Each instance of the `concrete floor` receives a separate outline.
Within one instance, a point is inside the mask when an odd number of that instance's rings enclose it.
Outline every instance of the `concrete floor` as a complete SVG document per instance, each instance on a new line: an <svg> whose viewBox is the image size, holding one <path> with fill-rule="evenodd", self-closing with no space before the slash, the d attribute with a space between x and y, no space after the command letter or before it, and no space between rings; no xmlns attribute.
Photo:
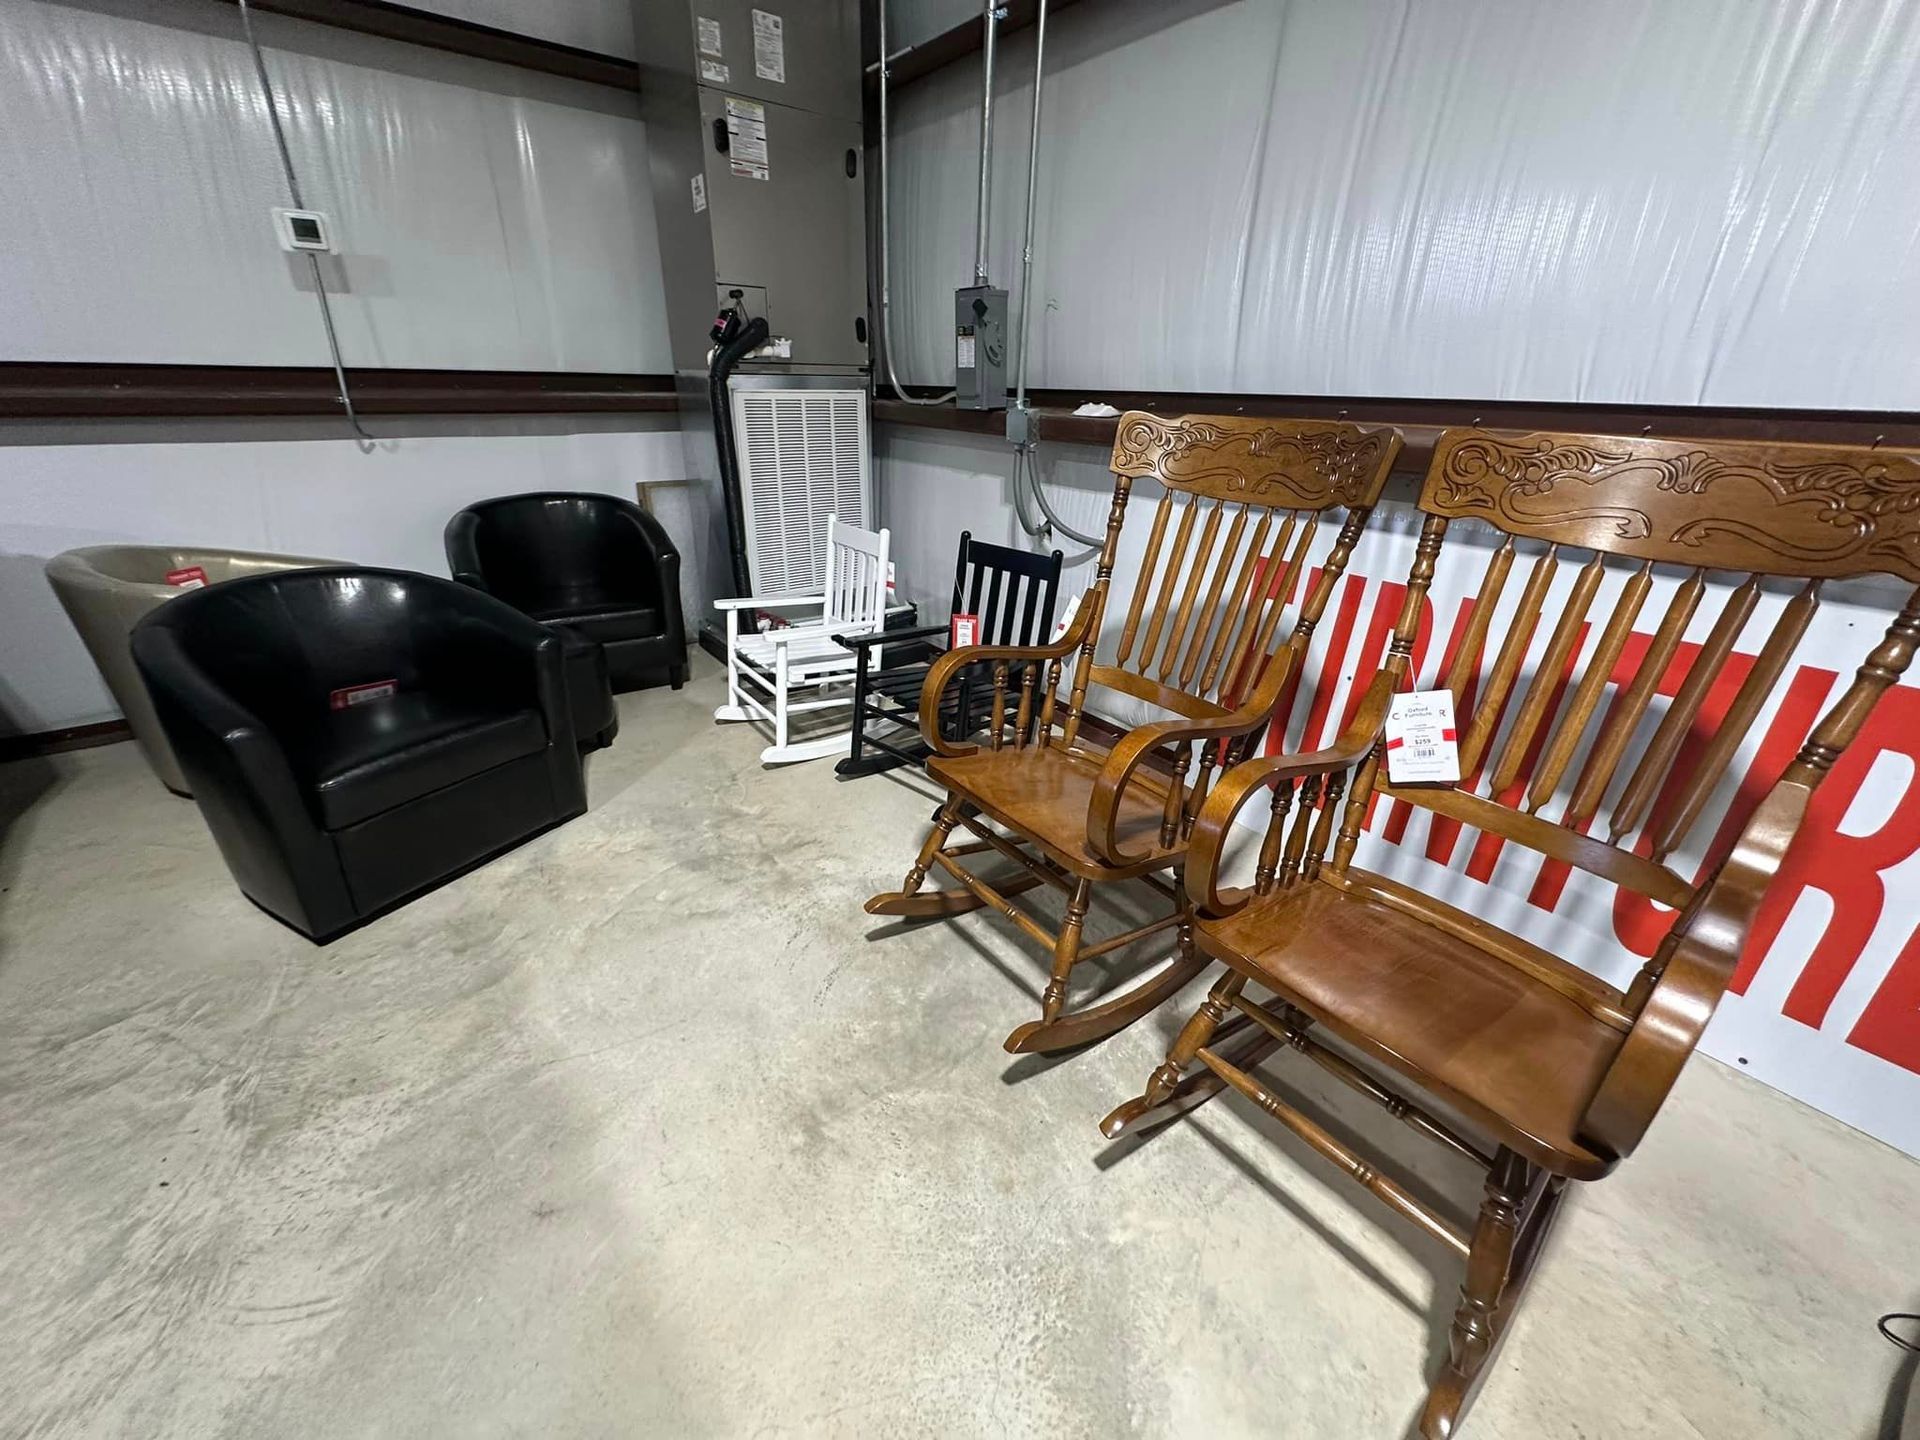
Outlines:
<svg viewBox="0 0 1920 1440"><path fill-rule="evenodd" d="M240 898L190 804L163 793L128 745L0 768L0 1259L0 1433L7 1435L1398 1435L1416 1412L1458 1278L1451 1260L1230 1099L1134 1148L1103 1146L1094 1123L1142 1082L1180 1016L1169 1012L1061 1063L1014 1062L998 1046L1043 983L1043 963L992 916L909 929L862 914L864 896L896 885L932 807L926 793L885 778L839 784L825 761L766 773L755 735L709 722L720 688L709 665L691 688L624 696L621 740L592 760L590 813L327 949L312 948ZM1920 1301L1915 1163L1713 1063L1696 1059L1643 1150L1612 1179L1578 1193L1467 1427L1473 1437L1893 1435L1912 1373L1872 1328L1876 1314ZM1332 1096L1286 1068L1342 1127L1375 1136L1393 1123L1348 1096ZM1390 1134L1440 1193L1475 1204L1473 1178Z"/></svg>

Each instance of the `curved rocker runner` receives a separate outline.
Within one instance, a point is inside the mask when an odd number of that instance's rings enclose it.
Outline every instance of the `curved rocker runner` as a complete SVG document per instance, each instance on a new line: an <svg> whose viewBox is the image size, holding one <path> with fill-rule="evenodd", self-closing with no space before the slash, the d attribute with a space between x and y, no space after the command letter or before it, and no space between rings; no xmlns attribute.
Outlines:
<svg viewBox="0 0 1920 1440"><path fill-rule="evenodd" d="M979 645L949 652L933 665L922 692L920 718L929 774L948 791L934 826L899 890L870 898L867 912L909 918L949 917L985 907L1004 915L1053 957L1038 1019L1017 1027L1004 1043L1015 1054L1078 1047L1117 1032L1169 998L1209 963L1195 947L1182 874L1191 827L1217 771L1253 752L1281 701L1292 695L1298 663L1400 448L1397 431L1340 423L1197 416L1169 420L1131 411L1118 424L1111 466L1117 481L1093 584L1062 635L1048 645ZM1144 477L1161 486L1123 627L1109 648L1103 627L1131 485ZM1165 896L1170 908L1150 923L1090 944L1083 937L1095 890L1131 880ZM1073 1000L1075 967L1171 930L1171 953L1116 992ZM968 671L992 673L992 707L982 744L956 742L941 734L942 694ZM1118 738L1104 751L1087 739L1088 691L1093 686L1174 717L1127 728L1098 724ZM1066 894L1065 918L1056 932L1013 900L1042 885ZM1020 867L1013 882L991 884L962 860L989 852ZM921 893L936 869L960 888ZM1347 515L1330 540L1323 519L1339 508ZM1326 551L1316 567L1308 564L1317 543ZM1070 689L1059 692L1069 662Z"/></svg>

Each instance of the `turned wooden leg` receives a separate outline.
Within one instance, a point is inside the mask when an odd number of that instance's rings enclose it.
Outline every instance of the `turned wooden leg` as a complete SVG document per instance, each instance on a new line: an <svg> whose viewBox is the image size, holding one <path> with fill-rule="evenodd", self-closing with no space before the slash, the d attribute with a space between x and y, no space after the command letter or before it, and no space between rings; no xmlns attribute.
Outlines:
<svg viewBox="0 0 1920 1440"><path fill-rule="evenodd" d="M1152 1073L1142 1098L1147 1108L1158 1105L1168 1098L1200 1050L1211 1042L1216 1030L1231 1012L1232 1002L1246 984L1245 977L1230 969L1217 980L1202 1004L1183 1026L1163 1063Z"/></svg>
<svg viewBox="0 0 1920 1440"><path fill-rule="evenodd" d="M957 795L950 794L947 803L937 812L934 826L923 846L915 863L907 872L901 892L902 896L911 896L917 892L925 879L934 857L944 845L961 818L962 802Z"/></svg>
<svg viewBox="0 0 1920 1440"><path fill-rule="evenodd" d="M1453 1434L1500 1330L1501 1303L1512 1265L1520 1211L1532 1179L1530 1168L1515 1152L1501 1148L1490 1171L1468 1259L1467 1272L1450 1330L1449 1359L1432 1387L1421 1420L1421 1433L1430 1440L1444 1440Z"/></svg>
<svg viewBox="0 0 1920 1440"><path fill-rule="evenodd" d="M1079 877L1071 894L1062 927L1056 938L1052 973L1042 997L1043 1022L1050 1023L1058 1019L1064 1006L1070 973L1079 956L1081 933L1090 900L1091 880Z"/></svg>

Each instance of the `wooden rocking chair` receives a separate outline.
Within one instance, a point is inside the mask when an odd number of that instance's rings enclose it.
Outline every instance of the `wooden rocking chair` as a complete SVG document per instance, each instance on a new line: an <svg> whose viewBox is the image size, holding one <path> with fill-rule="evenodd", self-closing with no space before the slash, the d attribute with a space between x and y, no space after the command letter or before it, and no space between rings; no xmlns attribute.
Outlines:
<svg viewBox="0 0 1920 1440"><path fill-rule="evenodd" d="M815 595L762 596L718 600L715 606L727 616L728 702L715 710L716 722L759 720L773 725L774 742L760 753L765 765L803 761L846 751L851 728L795 740L790 732L793 716L852 706L851 683L859 660L843 639L883 630L886 618L886 583L889 531L874 533L845 525L829 515L823 593ZM741 628L740 614L758 610L816 611L818 615L764 632ZM812 694L812 699L793 699L794 691Z"/></svg>
<svg viewBox="0 0 1920 1440"><path fill-rule="evenodd" d="M920 716L930 775L948 796L901 889L868 900L869 913L919 918L950 916L987 906L1007 916L1053 956L1039 1019L1016 1028L1004 1044L1014 1053L1072 1048L1110 1035L1166 1000L1207 964L1193 948L1189 909L1179 881L1190 825L1215 771L1255 746L1399 451L1398 432L1349 424L1200 416L1168 420L1132 411L1119 420L1112 460L1116 486L1093 584L1062 637L1045 645L962 647L936 661L923 688ZM1074 966L1169 928L1177 930L1173 954L1118 993L1069 1012L1069 983ZM1117 638L1103 635L1106 606L1131 485L1146 476L1162 484L1126 618ZM1082 933L1093 886L1138 878L1174 902L1166 915L1118 936L1083 946ZM948 741L939 725L946 691L962 668L991 661L994 679L986 748ZM1086 697L1090 683L1179 717L1122 731L1108 751L1089 742ZM1064 923L1056 935L1010 898L1045 883L1068 894ZM1348 512L1311 585L1303 585L1323 514L1341 506ZM961 864L961 856L991 851L1023 867L1009 882L989 882ZM936 864L963 888L922 894L919 887ZM1290 633L1279 625L1301 587L1307 590ZM1069 695L1057 696L1066 657L1076 656ZM975 840L949 850L946 842L960 826ZM1016 695L1008 695L1009 665L1022 667ZM1111 645L1109 660L1095 663L1096 648Z"/></svg>
<svg viewBox="0 0 1920 1440"><path fill-rule="evenodd" d="M1221 778L1194 825L1186 879L1202 948L1228 966L1140 1096L1106 1117L1107 1136L1172 1118L1231 1086L1397 1212L1460 1253L1467 1269L1444 1363L1420 1417L1425 1436L1451 1435L1508 1324L1569 1180L1598 1180L1636 1147L1693 1049L1738 963L1756 909L1806 812L1811 793L1912 658L1920 633L1919 589L1752 814L1729 816L1691 884L1668 863L1703 819L1737 750L1807 630L1822 579L1883 572L1920 582L1920 456L1798 445L1451 431L1441 437L1419 502L1427 517L1389 657L1338 743L1317 753L1251 760ZM1405 885L1350 864L1373 800L1402 801L1647 897L1677 913L1671 930L1624 992L1551 953ZM1450 520L1481 520L1502 532L1443 685L1461 699L1460 784L1394 786L1383 766L1383 726L1391 695L1407 686L1420 613ZM1467 1234L1287 1101L1251 1068L1281 1046L1299 1051L1427 1137L1487 1170L1477 1224ZM1719 721L1704 722L1701 706L1761 600L1764 577L1798 580ZM1264 787L1275 792L1251 892L1218 889L1222 852L1233 816ZM1700 604L1707 569L1741 572L1657 725L1641 725ZM1635 671L1584 741L1654 582L1655 564L1684 567ZM1502 608L1518 538L1543 543L1514 604ZM1609 556L1625 561L1611 615L1587 629ZM1393 1088L1408 1081L1467 1123L1460 1128ZM1592 552L1568 584L1552 584L1571 549ZM1273 996L1262 1004L1244 993L1250 982Z"/></svg>

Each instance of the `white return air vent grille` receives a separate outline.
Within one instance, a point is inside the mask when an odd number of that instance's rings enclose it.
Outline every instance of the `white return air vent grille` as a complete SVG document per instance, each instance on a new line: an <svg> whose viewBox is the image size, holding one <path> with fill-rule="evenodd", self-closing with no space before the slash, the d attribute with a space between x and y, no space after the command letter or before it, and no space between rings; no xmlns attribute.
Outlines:
<svg viewBox="0 0 1920 1440"><path fill-rule="evenodd" d="M750 574L754 594L818 593L824 582L825 527L831 514L845 523L872 529L868 397L863 390L737 388L731 398L740 465Z"/></svg>

